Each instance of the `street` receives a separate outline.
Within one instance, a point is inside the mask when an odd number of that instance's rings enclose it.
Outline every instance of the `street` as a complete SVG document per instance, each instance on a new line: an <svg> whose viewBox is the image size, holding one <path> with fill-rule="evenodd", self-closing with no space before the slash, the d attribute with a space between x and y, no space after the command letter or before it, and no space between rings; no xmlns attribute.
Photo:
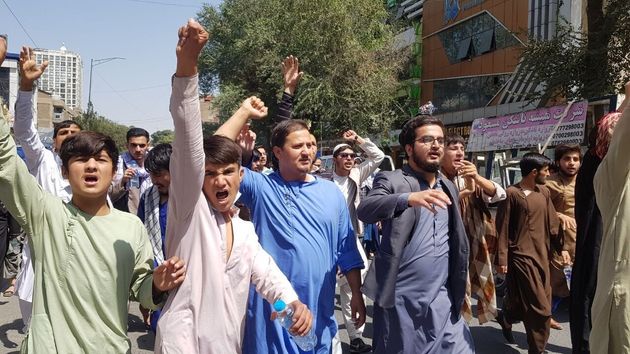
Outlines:
<svg viewBox="0 0 630 354"><path fill-rule="evenodd" d="M513 331L517 344L513 345L506 344L501 333L500 327L495 321L480 326L474 318L471 328L475 343L477 353L484 354L509 353L510 354L527 353L527 345L525 333L522 323L513 325ZM21 322L17 297L5 298L0 296L0 354L10 353L12 354L19 353L19 346L24 336L19 333ZM129 336L131 341L133 354L139 354L152 353L154 336L145 330L141 320L141 316L137 304L133 303L130 308L129 323ZM548 353L571 353L568 313L565 305L558 312L556 318L565 329L561 331L552 330L547 347ZM347 347L348 339L342 323L340 334L343 345L344 353L348 352ZM371 317L368 317L364 337L371 338L373 329ZM341 321L341 315L338 305L336 312L337 320ZM368 316L372 313L371 302L368 302ZM365 341L371 344L371 339Z"/></svg>

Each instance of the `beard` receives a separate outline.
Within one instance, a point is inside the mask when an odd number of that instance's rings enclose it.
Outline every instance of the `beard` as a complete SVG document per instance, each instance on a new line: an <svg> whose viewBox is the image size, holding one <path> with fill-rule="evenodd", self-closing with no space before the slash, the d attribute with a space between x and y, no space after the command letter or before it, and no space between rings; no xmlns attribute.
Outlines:
<svg viewBox="0 0 630 354"><path fill-rule="evenodd" d="M573 177L577 175L579 170L580 169L576 169L575 172L573 172L567 171L561 168L559 173L565 177Z"/></svg>
<svg viewBox="0 0 630 354"><path fill-rule="evenodd" d="M546 182L546 177L539 175L538 174L535 178L535 183L539 185L544 185Z"/></svg>
<svg viewBox="0 0 630 354"><path fill-rule="evenodd" d="M414 153L412 157L412 158L415 164L421 169L427 172L433 173L437 173L439 171L440 163L438 162L428 162L417 155L414 149Z"/></svg>

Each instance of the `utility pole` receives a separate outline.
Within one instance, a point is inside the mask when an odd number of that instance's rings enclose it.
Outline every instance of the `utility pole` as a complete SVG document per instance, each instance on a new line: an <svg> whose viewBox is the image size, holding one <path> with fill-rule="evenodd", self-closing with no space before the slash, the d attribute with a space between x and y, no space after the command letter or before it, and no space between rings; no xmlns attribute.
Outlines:
<svg viewBox="0 0 630 354"><path fill-rule="evenodd" d="M90 64L89 88L88 99L88 103L87 107L88 115L91 116L93 112L93 105L91 100L92 82L93 67L102 64L106 63L110 61L119 59L121 60L125 60L125 58L119 57L111 57L109 58L95 59L91 59Z"/></svg>

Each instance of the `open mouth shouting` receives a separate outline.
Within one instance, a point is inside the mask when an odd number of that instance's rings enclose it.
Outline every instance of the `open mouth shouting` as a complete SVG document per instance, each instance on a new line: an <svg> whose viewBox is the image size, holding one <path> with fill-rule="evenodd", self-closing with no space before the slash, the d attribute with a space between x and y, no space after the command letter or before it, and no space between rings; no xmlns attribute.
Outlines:
<svg viewBox="0 0 630 354"><path fill-rule="evenodd" d="M85 175L84 178L84 184L88 186L89 187L93 187L97 185L99 180L98 176L94 175Z"/></svg>
<svg viewBox="0 0 630 354"><path fill-rule="evenodd" d="M224 191L220 191L215 194L216 197L219 202L225 202L229 195L229 191L225 190Z"/></svg>

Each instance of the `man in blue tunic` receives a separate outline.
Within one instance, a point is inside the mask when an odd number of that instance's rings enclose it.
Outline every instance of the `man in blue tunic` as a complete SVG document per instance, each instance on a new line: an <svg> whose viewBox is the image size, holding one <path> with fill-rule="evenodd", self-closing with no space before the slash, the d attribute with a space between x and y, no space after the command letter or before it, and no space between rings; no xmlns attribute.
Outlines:
<svg viewBox="0 0 630 354"><path fill-rule="evenodd" d="M363 290L367 296L374 300L374 353L406 354L441 353L474 353L474 345L469 329L460 314L465 294L469 249L467 239L459 211L458 191L448 179L439 173L440 161L444 153L444 138L443 125L439 120L429 116L420 116L410 120L404 125L399 137L400 144L409 156L409 163L400 170L379 173L374 180L373 188L358 208L359 219L366 223L383 222L383 235L380 248L367 274Z"/></svg>
<svg viewBox="0 0 630 354"><path fill-rule="evenodd" d="M365 323L365 306L362 296L360 271L364 266L356 245L355 236L344 197L336 186L330 181L317 178L310 174L312 162L312 139L305 122L298 120L284 120L277 125L272 132L271 142L273 154L274 172L268 175L253 172L246 169L240 188L241 200L251 211L251 216L262 246L272 257L291 283L300 298L312 311L314 320L313 330L318 339L314 353L329 354L337 329L334 313L334 304L337 268L345 275L352 290L351 309L356 328ZM269 321L273 309L256 293L250 290L250 295L243 353L301 353L297 347L277 321ZM229 138L235 139L246 122L231 119L219 129Z"/></svg>

